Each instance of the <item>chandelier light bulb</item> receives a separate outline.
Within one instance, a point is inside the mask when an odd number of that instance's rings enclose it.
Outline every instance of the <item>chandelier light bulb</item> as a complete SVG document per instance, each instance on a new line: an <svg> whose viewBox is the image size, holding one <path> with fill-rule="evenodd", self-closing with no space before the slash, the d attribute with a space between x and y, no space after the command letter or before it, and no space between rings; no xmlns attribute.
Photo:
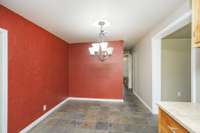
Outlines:
<svg viewBox="0 0 200 133"><path fill-rule="evenodd" d="M89 48L89 51L90 55L98 57L100 61L106 61L104 60L108 59L108 57L112 56L113 50L115 50L111 47L108 47L108 42L106 42L104 41L105 35L105 30L104 32L103 27L106 23L103 21L99 21L98 23L100 27L99 39L98 40L100 41L90 44L93 46Z"/></svg>

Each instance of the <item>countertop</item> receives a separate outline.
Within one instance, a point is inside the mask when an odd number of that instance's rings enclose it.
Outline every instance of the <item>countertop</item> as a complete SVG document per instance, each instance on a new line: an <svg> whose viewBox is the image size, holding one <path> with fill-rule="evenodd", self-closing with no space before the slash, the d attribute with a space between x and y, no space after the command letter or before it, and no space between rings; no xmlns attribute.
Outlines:
<svg viewBox="0 0 200 133"><path fill-rule="evenodd" d="M164 111L176 121L191 133L200 133L200 104L189 103L185 102L162 102L158 103L159 107Z"/></svg>

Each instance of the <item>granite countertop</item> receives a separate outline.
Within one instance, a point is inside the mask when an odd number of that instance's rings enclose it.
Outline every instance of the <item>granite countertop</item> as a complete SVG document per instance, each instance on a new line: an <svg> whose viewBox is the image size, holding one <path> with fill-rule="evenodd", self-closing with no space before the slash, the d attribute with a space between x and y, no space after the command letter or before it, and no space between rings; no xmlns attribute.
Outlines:
<svg viewBox="0 0 200 133"><path fill-rule="evenodd" d="M162 102L158 103L159 107L175 120L186 129L191 133L200 133L200 104L189 103L183 102Z"/></svg>

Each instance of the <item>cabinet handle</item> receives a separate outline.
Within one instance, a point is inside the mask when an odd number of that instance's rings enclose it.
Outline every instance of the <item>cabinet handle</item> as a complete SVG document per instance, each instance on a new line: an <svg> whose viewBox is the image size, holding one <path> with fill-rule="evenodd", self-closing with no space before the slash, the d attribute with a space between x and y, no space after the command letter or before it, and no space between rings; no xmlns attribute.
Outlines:
<svg viewBox="0 0 200 133"><path fill-rule="evenodd" d="M175 132L179 129L178 128L174 128L168 125L168 127L172 133L177 133Z"/></svg>

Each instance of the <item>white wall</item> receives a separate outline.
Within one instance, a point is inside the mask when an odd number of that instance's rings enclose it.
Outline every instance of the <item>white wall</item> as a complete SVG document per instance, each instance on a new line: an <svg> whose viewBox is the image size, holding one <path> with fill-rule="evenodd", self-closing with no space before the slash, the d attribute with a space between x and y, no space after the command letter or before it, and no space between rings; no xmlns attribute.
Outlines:
<svg viewBox="0 0 200 133"><path fill-rule="evenodd" d="M136 65L135 60L136 62L135 57L134 49L132 49L132 92L136 92L136 81L135 83L136 77L135 78L136 75Z"/></svg>
<svg viewBox="0 0 200 133"><path fill-rule="evenodd" d="M138 44L136 48L135 46L135 75L135 93L137 93L137 95L141 97L146 104L150 107L151 107L152 97L152 87L151 89L152 84L151 80L152 74L151 70L152 68L151 62L152 64L151 55L151 45L146 45L151 40L142 40L144 41L140 43L143 45Z"/></svg>
<svg viewBox="0 0 200 133"><path fill-rule="evenodd" d="M161 80L161 100L164 101L173 101L190 102L191 100L191 39L164 39L162 40L161 53L161 59L162 57L161 67L162 71L161 72L162 77Z"/></svg>
<svg viewBox="0 0 200 133"><path fill-rule="evenodd" d="M0 133L7 133L8 115L8 53L7 36L7 31L0 29Z"/></svg>
<svg viewBox="0 0 200 133"><path fill-rule="evenodd" d="M196 56L195 54L196 58L195 60L196 62L196 66L195 64L196 70L196 79L197 77L196 84L196 102L200 103L200 48L192 48L195 50Z"/></svg>
<svg viewBox="0 0 200 133"><path fill-rule="evenodd" d="M123 77L128 77L128 58L127 57L123 57Z"/></svg>
<svg viewBox="0 0 200 133"><path fill-rule="evenodd" d="M2 129L2 122L1 124L3 112L2 111L3 105L2 101L3 101L2 97L1 93L2 95L2 45L3 43L2 38L2 34L0 30L0 133L3 131L1 131Z"/></svg>
<svg viewBox="0 0 200 133"><path fill-rule="evenodd" d="M130 54L128 54L128 88L131 89L132 89L132 55Z"/></svg>
<svg viewBox="0 0 200 133"><path fill-rule="evenodd" d="M167 26L178 18L186 13L191 10L189 1L188 0L184 0L184 3L175 11L170 14L170 16L162 20L164 21L159 24L161 25L156 26L151 32L144 37L136 44L134 48L135 52L136 71L136 73L135 77L136 77L135 81L136 87L135 89L138 96L151 108L152 108L152 52L151 54L152 49L151 45L152 41L152 38L159 32Z"/></svg>

